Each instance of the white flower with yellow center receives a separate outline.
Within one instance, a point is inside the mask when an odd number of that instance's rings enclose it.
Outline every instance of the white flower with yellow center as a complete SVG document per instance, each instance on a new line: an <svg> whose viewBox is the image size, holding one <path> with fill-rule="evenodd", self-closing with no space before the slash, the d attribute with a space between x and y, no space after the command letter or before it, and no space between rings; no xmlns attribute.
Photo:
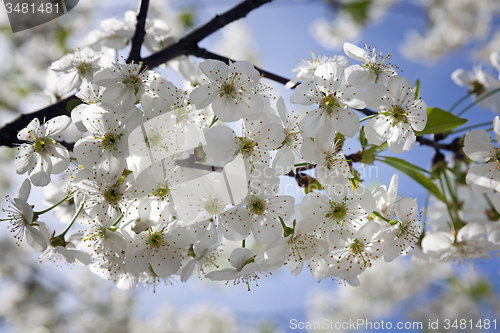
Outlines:
<svg viewBox="0 0 500 333"><path fill-rule="evenodd" d="M329 235L335 231L342 230L355 234L362 226L368 222L368 217L373 211L375 207L375 203L372 193L366 188L362 187L352 190L348 178L338 177L333 180L334 184L325 186L325 190L328 196L322 193L312 192L306 195L300 205L300 209L301 213L304 218L311 218L321 222L319 229L323 239L328 240Z"/></svg>
<svg viewBox="0 0 500 333"><path fill-rule="evenodd" d="M300 149L303 139L298 126L298 116L288 113L283 99L281 96L277 102L277 110L284 128L284 133L285 137L273 160L273 167L279 175L287 174L301 158Z"/></svg>
<svg viewBox="0 0 500 333"><path fill-rule="evenodd" d="M125 252L125 264L132 272L139 273L146 272L150 267L157 276L162 278L166 278L173 274L177 273L181 265L183 257L183 250L192 240L186 232L175 222L168 223L160 222L160 223L147 229L147 230L135 235L131 241Z"/></svg>
<svg viewBox="0 0 500 333"><path fill-rule="evenodd" d="M50 181L50 174L60 174L67 169L69 165L69 154L67 149L55 140L59 138L59 134L67 128L71 124L71 119L67 116L54 117L41 126L38 118L33 119L28 125L18 133L17 138L20 140L27 141L30 143L23 143L18 149L15 161L16 171L20 175L27 171L32 184L36 186L46 186Z"/></svg>
<svg viewBox="0 0 500 333"><path fill-rule="evenodd" d="M256 117L251 119L246 119L243 125L243 135L239 136L230 128L223 125L219 125L211 128L207 131L205 136L207 143L203 148L206 154L217 161L223 162L228 160L238 154L242 154L249 175L251 169L261 166L269 166L270 158L269 152L279 147L285 139L283 128L280 124L270 122L269 118L263 112Z"/></svg>
<svg viewBox="0 0 500 333"><path fill-rule="evenodd" d="M103 68L94 74L93 79L93 83L107 88L103 94L103 100L110 103L117 105L129 106L134 105L137 101L142 99L148 92L151 82L159 78L159 75L155 72L142 67L142 63L138 64L123 64L113 63L111 67Z"/></svg>
<svg viewBox="0 0 500 333"><path fill-rule="evenodd" d="M290 196L278 196L279 179L275 174L273 169L265 167L261 167L254 170L251 175L248 195L237 207L223 214L229 226L245 237L252 231L256 240L264 244L268 244L274 242L280 238L283 233L283 229L279 218L285 221L289 219L294 213L294 198Z"/></svg>
<svg viewBox="0 0 500 333"><path fill-rule="evenodd" d="M201 109L211 105L214 112L218 119L222 121L231 122L247 116L261 112L263 108L263 96L255 93L258 87L260 78L260 74L249 62L243 61L238 61L234 63L230 63L229 66L218 60L206 60L200 64L201 71L206 75L208 80L200 86L195 88L190 94L189 101L196 106L197 109Z"/></svg>
<svg viewBox="0 0 500 333"><path fill-rule="evenodd" d="M359 128L359 118L355 111L349 110L346 108L364 109L366 105L362 98L364 93L362 90L343 83L343 79L344 67L336 62L330 62L318 67L314 73L314 81L310 83L301 83L295 90L289 101L295 104L307 105L318 104L318 106L315 110L308 112L307 116L302 119L299 126L304 137L314 137L315 133L325 124L329 124L336 131L348 137L354 137Z"/></svg>
<svg viewBox="0 0 500 333"><path fill-rule="evenodd" d="M345 70L347 82L356 87L363 88L367 88L375 83L375 84L379 83L383 85L387 84L389 78L397 74L393 68L384 62L391 56L389 55L383 58L381 53L377 53L375 48L366 47L363 49L351 43L344 43L344 50L347 56L362 63L362 65L352 65Z"/></svg>
<svg viewBox="0 0 500 333"><path fill-rule="evenodd" d="M393 153L398 154L409 150L413 147L416 140L415 131L423 131L427 123L427 105L423 100L419 99L415 100L415 92L410 81L402 76L393 76L388 81L387 86L377 85L370 86L366 91L364 97L367 106L376 110L379 114L370 120L365 127L365 136L369 144L380 145L387 141L389 147Z"/></svg>
<svg viewBox="0 0 500 333"><path fill-rule="evenodd" d="M301 272L305 262L309 260L318 253L324 254L329 248L328 244L318 236L320 222L318 220L307 218L309 219L303 219L298 222L294 221L292 227L286 227L284 231L284 237L273 243L267 245L265 250L264 257L270 262L283 264L293 275L297 275Z"/></svg>
<svg viewBox="0 0 500 333"><path fill-rule="evenodd" d="M420 239L423 228L418 216L416 199L412 199L405 197L398 202L395 212L398 222L386 231L385 229L384 242L384 257L385 261L389 262L395 259L399 255L406 255Z"/></svg>
<svg viewBox="0 0 500 333"><path fill-rule="evenodd" d="M307 161L316 165L315 172L315 176L322 185L334 184L333 181L343 181L342 178L353 178L348 161L335 140L337 133L327 124L320 128L314 137L314 141L310 138L306 138L302 144L301 151L303 158Z"/></svg>
<svg viewBox="0 0 500 333"><path fill-rule="evenodd" d="M329 240L333 247L328 255L325 256L325 260L331 265L330 270L331 275L344 280L351 285L355 286L359 285L358 275L363 272L366 268L371 267L372 261L377 259L381 254L381 230L380 225L374 222L368 222L354 235L348 232L342 231L336 231L330 234Z"/></svg>
<svg viewBox="0 0 500 333"><path fill-rule="evenodd" d="M7 219L0 219L0 221L6 221L10 222L9 230L13 233L18 245L22 241L23 237L26 237L27 242L34 250L39 252L45 250L48 244L48 238L40 231L39 226L44 223L33 221L33 208L27 202L27 200L31 190L31 185L28 179L25 179L19 191L18 197L11 200L8 196L7 200L11 202L7 209L2 209L2 213L7 213Z"/></svg>
<svg viewBox="0 0 500 333"><path fill-rule="evenodd" d="M70 92L81 85L83 80L91 81L94 73L101 69L100 63L100 56L88 47L83 49L79 49L69 54L67 54L60 59L52 63L52 65L48 68L54 71L60 73L57 83L57 86L60 91L65 94Z"/></svg>

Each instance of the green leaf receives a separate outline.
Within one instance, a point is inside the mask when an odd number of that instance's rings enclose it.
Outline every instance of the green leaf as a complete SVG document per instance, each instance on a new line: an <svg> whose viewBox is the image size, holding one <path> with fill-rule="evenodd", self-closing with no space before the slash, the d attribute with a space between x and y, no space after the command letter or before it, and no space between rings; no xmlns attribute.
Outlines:
<svg viewBox="0 0 500 333"><path fill-rule="evenodd" d="M421 80L417 79L414 86L415 86L415 95L414 100L417 100L419 98L420 94L420 81Z"/></svg>
<svg viewBox="0 0 500 333"><path fill-rule="evenodd" d="M416 171L424 173L427 173L431 175L436 176L434 173L404 160L398 158L392 157L379 156L383 157L385 161L389 161L391 163L395 165L399 165L402 167L406 168L410 168Z"/></svg>
<svg viewBox="0 0 500 333"><path fill-rule="evenodd" d="M439 108L429 107L427 110L427 115L428 117L427 124L424 130L419 132L415 132L417 136L420 136L428 134L438 133L450 131L457 127L462 125L466 123L467 119L460 118L450 113Z"/></svg>
<svg viewBox="0 0 500 333"><path fill-rule="evenodd" d="M303 188L305 193L306 194L307 194L314 191L315 190L323 190L324 188L315 178L309 177L308 176L310 182L309 185Z"/></svg>
<svg viewBox="0 0 500 333"><path fill-rule="evenodd" d="M340 148L342 148L346 139L344 135L342 134L337 132L337 133L335 137L335 142L337 143L337 147Z"/></svg>
<svg viewBox="0 0 500 333"><path fill-rule="evenodd" d="M349 178L349 180L353 189L355 189L359 187L360 185L364 180L361 179L360 174L356 169L352 169L353 178Z"/></svg>
<svg viewBox="0 0 500 333"><path fill-rule="evenodd" d="M81 100L77 98L72 98L74 99L70 99L66 104L66 109L69 114L71 114L72 110L77 106L81 104L82 104L82 102Z"/></svg>
<svg viewBox="0 0 500 333"><path fill-rule="evenodd" d="M374 160L375 161L377 150L378 147L374 145L368 149L364 149L361 153L361 163L366 164L373 164Z"/></svg>
<svg viewBox="0 0 500 333"><path fill-rule="evenodd" d="M360 25L364 25L367 21L369 17L368 13L372 2L371 0L361 0L347 3L343 3L341 6L342 10L349 14L353 20Z"/></svg>
<svg viewBox="0 0 500 333"><path fill-rule="evenodd" d="M422 172L431 173L426 170L401 159L390 157L384 157L384 159L378 159L378 160L387 164L400 171L408 176L420 184L425 188L437 198L443 202L447 203L445 198L437 186L428 178L422 174Z"/></svg>
<svg viewBox="0 0 500 333"><path fill-rule="evenodd" d="M180 13L178 18L179 18L182 23L184 27L184 29L188 29L194 27L195 23L195 15L194 11L187 9L188 10L184 10Z"/></svg>
<svg viewBox="0 0 500 333"><path fill-rule="evenodd" d="M363 125L360 129L359 135L359 139L362 147L363 147L363 150L368 144L367 139L365 137L364 127Z"/></svg>

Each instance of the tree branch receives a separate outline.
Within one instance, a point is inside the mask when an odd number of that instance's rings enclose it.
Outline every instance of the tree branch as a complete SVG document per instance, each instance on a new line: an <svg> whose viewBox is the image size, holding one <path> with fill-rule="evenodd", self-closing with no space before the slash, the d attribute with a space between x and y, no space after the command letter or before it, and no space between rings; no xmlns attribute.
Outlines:
<svg viewBox="0 0 500 333"><path fill-rule="evenodd" d="M54 104L35 112L27 114L22 114L13 121L0 128L0 146L14 147L17 144L23 143L24 142L17 139L17 133L29 124L33 118L38 118L42 123L44 119L48 120L57 116L64 115L69 115L72 107L81 103L81 101L73 95L65 99L59 101Z"/></svg>
<svg viewBox="0 0 500 333"><path fill-rule="evenodd" d="M273 0L246 0L225 13L217 16L206 24L200 27L181 39L176 43L144 59L143 64L149 68L154 68L164 63L181 55L189 55L199 49L197 43L206 37L234 21L244 17L251 11ZM28 114L22 114L12 122L4 125L0 129L0 146L12 147L22 142L17 139L17 133L29 124L32 119L37 117L41 120L44 118L48 120L59 115L67 115L71 112L67 109L68 105L76 105L82 102L74 95L73 95L54 104L35 112ZM142 21L141 12L147 12L147 5L150 0L143 0L141 4L141 8L137 18L138 24ZM144 36L143 34L141 43L138 35L136 41L132 40L132 47L140 49ZM139 34L140 29L136 29L135 37ZM129 58L134 57L131 52ZM140 58L140 51L138 57Z"/></svg>
<svg viewBox="0 0 500 333"><path fill-rule="evenodd" d="M272 1L273 0L246 0L239 4L222 15L216 15L211 21L200 27L181 39L176 43L144 59L142 63L150 68L156 67L180 55L188 55L195 51L199 42L208 36L230 23L246 16L251 11L263 5Z"/></svg>
<svg viewBox="0 0 500 333"><path fill-rule="evenodd" d="M142 59L140 53L142 45L144 41L144 37L146 33L145 30L145 26L148 9L149 4L149 0L142 0L139 12L137 16L137 20L136 27L134 35L131 40L131 50L129 56L126 61L128 63L134 62L139 63Z"/></svg>
<svg viewBox="0 0 500 333"><path fill-rule="evenodd" d="M435 149L436 150L446 150L456 152L461 148L453 143L449 144L444 144L440 143L437 141L428 139L421 136L417 136L416 141L420 143L420 145L424 145L429 146Z"/></svg>

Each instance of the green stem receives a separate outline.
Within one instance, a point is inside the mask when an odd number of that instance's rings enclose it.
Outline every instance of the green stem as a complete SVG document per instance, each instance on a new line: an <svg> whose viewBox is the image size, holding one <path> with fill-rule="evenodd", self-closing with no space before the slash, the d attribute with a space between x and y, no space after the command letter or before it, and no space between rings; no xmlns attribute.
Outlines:
<svg viewBox="0 0 500 333"><path fill-rule="evenodd" d="M456 115L459 116L461 115L469 109L471 108L478 103L496 93L499 91L500 91L500 87L489 92L476 100L461 111Z"/></svg>
<svg viewBox="0 0 500 333"><path fill-rule="evenodd" d="M359 120L361 121L358 122L362 122L364 121L372 118L378 115L379 114L372 114L374 115L370 115L365 117Z"/></svg>
<svg viewBox="0 0 500 333"><path fill-rule="evenodd" d="M491 123L491 121L487 122L474 125L469 126L464 128L459 129L449 134L453 134L465 131L479 127L480 127L492 124Z"/></svg>
<svg viewBox="0 0 500 333"><path fill-rule="evenodd" d="M210 126L209 124L209 128L210 128L216 123L218 119L216 115L215 114L212 120Z"/></svg>
<svg viewBox="0 0 500 333"><path fill-rule="evenodd" d="M496 211L496 210L493 204L489 198L488 199L487 193L483 193L483 195L485 199L486 200L488 205L492 211Z"/></svg>
<svg viewBox="0 0 500 333"><path fill-rule="evenodd" d="M74 223L76 219L82 210L84 205L84 203L83 202L80 206L80 207L73 217L71 222L66 228L58 237L64 237L66 233L67 233Z"/></svg>
<svg viewBox="0 0 500 333"><path fill-rule="evenodd" d="M379 212L375 211L373 211L373 214L377 216L379 218L383 220L392 225L394 225L398 223L398 221L392 220L389 219L384 216Z"/></svg>
<svg viewBox="0 0 500 333"><path fill-rule="evenodd" d="M430 192L427 192L425 203L423 215L423 230L425 230L425 227L427 215L429 203L430 196Z"/></svg>
<svg viewBox="0 0 500 333"><path fill-rule="evenodd" d="M245 248L245 240L246 239L242 240L242 248Z"/></svg>
<svg viewBox="0 0 500 333"><path fill-rule="evenodd" d="M453 209L455 213L456 221L455 221L457 225L456 224L455 229L460 229L460 226L461 222L459 218L459 206L458 201L457 194L452 187L445 169L443 173L444 178L452 201Z"/></svg>
<svg viewBox="0 0 500 333"><path fill-rule="evenodd" d="M454 103L452 107L449 110L449 111L451 114L453 110L464 101L473 93L468 92L465 96L461 97L458 101Z"/></svg>
<svg viewBox="0 0 500 333"><path fill-rule="evenodd" d="M120 222L124 215L122 212L118 219L114 222L112 226L114 227Z"/></svg>
<svg viewBox="0 0 500 333"><path fill-rule="evenodd" d="M454 219L450 206L447 199L446 198L446 192L442 177L441 179L440 177L439 180L441 187L442 193L446 200L445 204L448 211L448 213L450 217L450 223L452 230L455 230L455 226Z"/></svg>
<svg viewBox="0 0 500 333"><path fill-rule="evenodd" d="M33 212L34 216L33 219L35 222L39 215L41 215L51 210L59 205L72 197L76 191L75 189L73 192L72 192L64 198L52 206L46 209L39 212Z"/></svg>
<svg viewBox="0 0 500 333"><path fill-rule="evenodd" d="M303 163L294 164L294 167L298 167L305 166L314 165L307 162L305 162Z"/></svg>
<svg viewBox="0 0 500 333"><path fill-rule="evenodd" d="M284 220L280 217L282 216L278 216L279 219L283 229L286 230L287 226L286 225L284 222Z"/></svg>

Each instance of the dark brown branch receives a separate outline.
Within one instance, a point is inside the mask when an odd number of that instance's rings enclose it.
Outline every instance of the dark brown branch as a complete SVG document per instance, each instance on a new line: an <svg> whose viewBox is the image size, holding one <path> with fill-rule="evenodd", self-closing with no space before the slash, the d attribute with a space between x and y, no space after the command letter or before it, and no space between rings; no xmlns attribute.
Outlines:
<svg viewBox="0 0 500 333"><path fill-rule="evenodd" d="M365 109L355 109L358 111L366 115L367 116L373 115L377 113L376 112L367 108L363 108Z"/></svg>
<svg viewBox="0 0 500 333"><path fill-rule="evenodd" d="M189 55L198 49L197 43L206 37L234 21L244 17L251 11L273 0L246 0L239 4L222 15L218 15L208 23L195 30L174 44L142 60L144 65L151 69L164 63L181 55ZM74 94L67 98L47 107L33 113L21 115L12 122L4 125L0 129L0 146L12 147L21 142L17 138L17 133L26 126L33 118L38 117L41 121L44 117L48 120L59 115L68 115L67 105L75 105L81 102ZM141 4L141 11L145 5L144 0ZM140 20L138 16L138 25Z"/></svg>
<svg viewBox="0 0 500 333"><path fill-rule="evenodd" d="M231 62L235 62L235 61L226 57L210 52L205 49L200 48L196 47L198 48L193 49L191 55L202 58L207 59L213 59L222 61L227 64L231 61ZM277 82L282 84L286 84L290 80L286 78L280 76L269 72L259 68L255 66L255 69L259 71L266 78Z"/></svg>
<svg viewBox="0 0 500 333"><path fill-rule="evenodd" d="M429 146L435 149L436 150L446 150L456 152L461 148L456 146L458 145L452 144L444 144L440 143L437 141L428 139L421 136L417 136L416 141L423 145Z"/></svg>
<svg viewBox="0 0 500 333"><path fill-rule="evenodd" d="M196 48L198 43L205 38L230 23L246 16L251 11L263 5L272 1L273 0L246 0L236 6L228 11L221 15L216 15L211 21L200 27L181 39L176 43L144 59L144 64L150 68L156 67L180 55L189 55Z"/></svg>
<svg viewBox="0 0 500 333"><path fill-rule="evenodd" d="M137 16L137 20L136 27L134 35L131 40L131 50L129 56L126 61L128 63L134 62L137 63L142 60L140 53L146 32L145 31L145 26L148 9L149 4L149 0L142 0L139 12Z"/></svg>
<svg viewBox="0 0 500 333"><path fill-rule="evenodd" d="M0 146L14 147L15 145L24 142L17 139L17 133L29 124L33 118L38 118L42 123L44 119L48 120L57 116L64 115L69 115L73 105L81 104L81 101L73 95L56 103L38 111L28 114L22 114L10 123L3 126L0 130Z"/></svg>

